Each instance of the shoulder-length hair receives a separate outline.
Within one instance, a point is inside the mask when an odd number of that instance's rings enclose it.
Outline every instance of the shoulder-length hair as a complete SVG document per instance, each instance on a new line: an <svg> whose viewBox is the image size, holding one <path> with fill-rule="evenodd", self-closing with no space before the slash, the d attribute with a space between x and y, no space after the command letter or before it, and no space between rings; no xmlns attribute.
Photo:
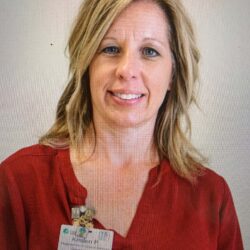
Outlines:
<svg viewBox="0 0 250 250"><path fill-rule="evenodd" d="M199 52L196 45L193 28L190 20L183 6L179 0L151 0L160 6L166 15L169 29L169 41L172 54L173 68L171 86L171 90L167 93L163 102L158 112L154 132L154 142L157 148L160 159L166 159L170 161L172 167L177 174L193 183L201 172L203 163L205 159L191 143L190 139L191 129L191 124L188 110L191 104L196 102L195 96L198 73ZM70 62L69 69L70 75L70 79L58 103L56 117L54 124L45 135L40 138L39 143L58 148L71 146L79 150L84 139L86 132L92 121L92 106L89 85L89 81L88 68L101 42L109 28L117 16L131 3L137 0L85 0L81 6L68 42L68 47Z"/></svg>

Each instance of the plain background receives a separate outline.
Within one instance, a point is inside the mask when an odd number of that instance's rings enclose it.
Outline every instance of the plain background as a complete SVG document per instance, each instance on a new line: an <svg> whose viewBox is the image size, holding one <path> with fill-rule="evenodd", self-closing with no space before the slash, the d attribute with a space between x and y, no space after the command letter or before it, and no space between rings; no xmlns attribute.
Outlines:
<svg viewBox="0 0 250 250"><path fill-rule="evenodd" d="M199 99L202 112L194 108L191 111L193 123L193 140L196 146L210 159L209 167L225 177L232 191L242 231L245 249L250 249L250 173L249 169L250 161L250 56L250 19L249 14L250 4L249 0L183 0L194 22L202 58L201 63L201 85ZM20 148L35 143L51 124L55 116L56 104L67 82L67 75L68 59L64 52L72 21L79 6L80 0L35 0L0 0L0 99L0 161Z"/></svg>

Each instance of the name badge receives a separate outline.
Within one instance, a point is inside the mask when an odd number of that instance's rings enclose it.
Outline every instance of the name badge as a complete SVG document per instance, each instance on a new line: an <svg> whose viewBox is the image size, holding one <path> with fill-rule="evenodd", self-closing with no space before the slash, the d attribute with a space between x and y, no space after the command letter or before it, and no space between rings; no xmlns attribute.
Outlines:
<svg viewBox="0 0 250 250"><path fill-rule="evenodd" d="M108 250L112 250L112 248L114 233L113 231L105 230L90 228L80 227L68 225L62 225L60 230L60 234L58 246L58 250Z"/></svg>

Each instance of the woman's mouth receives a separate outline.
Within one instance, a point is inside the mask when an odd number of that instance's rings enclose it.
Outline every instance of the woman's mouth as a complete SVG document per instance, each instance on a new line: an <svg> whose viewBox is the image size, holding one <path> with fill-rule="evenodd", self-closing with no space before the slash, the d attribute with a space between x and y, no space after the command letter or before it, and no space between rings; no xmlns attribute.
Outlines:
<svg viewBox="0 0 250 250"><path fill-rule="evenodd" d="M123 100L133 100L141 98L143 95L144 94L131 94L117 93L113 93L112 91L112 95L113 95Z"/></svg>

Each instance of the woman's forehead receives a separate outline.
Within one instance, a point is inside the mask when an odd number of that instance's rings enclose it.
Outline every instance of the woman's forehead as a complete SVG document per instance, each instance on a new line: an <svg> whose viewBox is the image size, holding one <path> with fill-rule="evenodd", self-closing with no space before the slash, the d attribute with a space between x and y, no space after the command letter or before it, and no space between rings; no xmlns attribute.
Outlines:
<svg viewBox="0 0 250 250"><path fill-rule="evenodd" d="M137 2L133 2L125 9L121 13L114 21L105 36L105 38L125 39L125 38L133 36L134 40L149 39L155 39L163 41L166 41L167 37L166 35L168 31L168 25L166 16L162 9L155 3L151 1L139 1Z"/></svg>

